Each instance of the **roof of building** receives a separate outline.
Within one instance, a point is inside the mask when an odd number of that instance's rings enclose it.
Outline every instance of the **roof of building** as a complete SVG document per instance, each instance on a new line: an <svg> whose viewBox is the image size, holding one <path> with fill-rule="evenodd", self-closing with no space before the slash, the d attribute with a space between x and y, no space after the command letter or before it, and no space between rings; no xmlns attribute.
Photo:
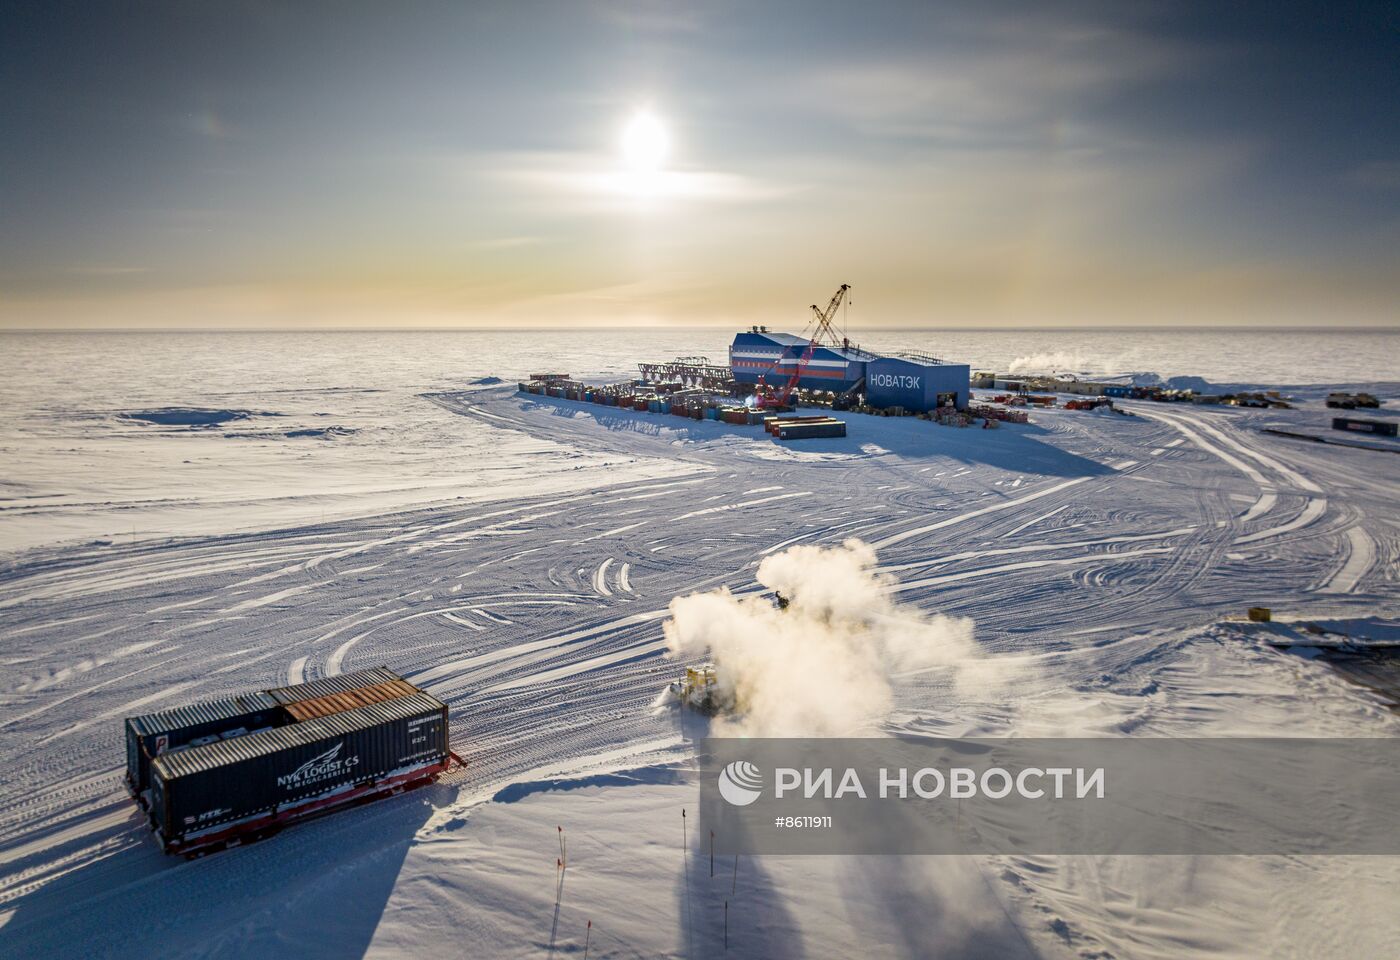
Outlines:
<svg viewBox="0 0 1400 960"><path fill-rule="evenodd" d="M971 371L968 364L952 362L924 355L903 353L898 355L881 356L869 361L873 364L903 363L915 367L961 369Z"/></svg>
<svg viewBox="0 0 1400 960"><path fill-rule="evenodd" d="M765 339L782 348L798 348L805 349L810 342L807 338L787 333L762 331L761 332L741 331L736 337L736 343L742 338L750 340L757 338ZM837 346L825 343L819 343L817 348L852 361L866 361L874 358L878 355L854 345L847 347Z"/></svg>

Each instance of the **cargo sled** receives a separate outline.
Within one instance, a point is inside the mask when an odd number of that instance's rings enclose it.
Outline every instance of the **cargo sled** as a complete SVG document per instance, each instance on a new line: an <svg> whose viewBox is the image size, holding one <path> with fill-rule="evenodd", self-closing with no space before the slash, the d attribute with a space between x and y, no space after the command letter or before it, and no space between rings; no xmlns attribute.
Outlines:
<svg viewBox="0 0 1400 960"><path fill-rule="evenodd" d="M165 852L193 856L267 836L291 823L422 786L463 761L450 750L447 706L386 668L379 668L126 719L128 783Z"/></svg>

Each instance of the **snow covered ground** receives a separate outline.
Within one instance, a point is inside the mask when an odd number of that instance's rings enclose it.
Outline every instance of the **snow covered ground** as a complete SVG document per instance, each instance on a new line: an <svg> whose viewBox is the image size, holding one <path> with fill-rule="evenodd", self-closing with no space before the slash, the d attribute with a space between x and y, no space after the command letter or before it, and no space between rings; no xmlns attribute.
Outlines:
<svg viewBox="0 0 1400 960"><path fill-rule="evenodd" d="M1388 955L1400 937L1397 858L1142 857L758 858L709 865L703 838L683 831L681 811L697 803L691 746L704 724L653 704L677 665L665 659L661 626L674 596L721 586L752 590L756 562L792 545L858 537L873 545L901 603L973 618L981 656L1017 679L1012 689L965 690L937 670L900 678L881 730L935 736L1396 736L1400 721L1382 697L1228 619L1257 604L1294 618L1393 623L1400 614L1400 479L1391 455L1262 435L1259 426L1318 414L1123 403L1137 416L1038 411L1031 425L962 431L922 421L851 416L848 438L779 445L761 431L516 395L513 386L479 383L396 397L393 410L433 440L421 461L458 499L400 513L392 500L278 527L277 515L179 539L152 534L57 546L34 524L0 578L0 764L0 956L581 956L588 936L590 956L703 956L723 953L723 903L729 901L729 950L737 956L1315 957ZM120 786L122 717L182 702L384 663L450 703L454 745L471 767L432 788L304 825L265 842L188 864L159 854ZM102 429L140 431L142 455L186 459L191 445L241 443L212 434L160 439L148 431L188 428L123 420ZM327 476L350 481L362 456L369 474L414 475L366 443ZM558 872L557 826L568 837L569 868ZM495 457L521 471L491 475ZM62 470L58 459L25 470ZM548 469L519 468L537 455Z"/></svg>

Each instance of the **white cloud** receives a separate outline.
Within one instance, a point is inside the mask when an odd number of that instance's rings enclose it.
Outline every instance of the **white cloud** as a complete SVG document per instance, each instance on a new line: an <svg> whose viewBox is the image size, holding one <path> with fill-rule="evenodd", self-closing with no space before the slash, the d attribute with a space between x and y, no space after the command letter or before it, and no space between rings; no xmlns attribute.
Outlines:
<svg viewBox="0 0 1400 960"><path fill-rule="evenodd" d="M678 169L640 175L624 169L611 157L582 153L558 152L514 155L501 158L488 173L499 180L553 193L558 197L571 198L590 208L618 210L647 210L678 203L756 203L789 196L802 190L800 185L761 180L731 172Z"/></svg>

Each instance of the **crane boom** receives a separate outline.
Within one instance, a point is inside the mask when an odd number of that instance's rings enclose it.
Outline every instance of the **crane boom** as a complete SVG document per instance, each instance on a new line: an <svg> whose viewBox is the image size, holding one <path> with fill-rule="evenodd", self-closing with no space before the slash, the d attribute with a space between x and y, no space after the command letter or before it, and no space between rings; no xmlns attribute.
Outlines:
<svg viewBox="0 0 1400 960"><path fill-rule="evenodd" d="M837 312L849 289L849 284L842 284L831 298L825 311L820 310L815 304L811 305L815 326L811 337L792 372L778 392L774 394L766 382L767 373L779 368L788 355L785 348L771 367L757 378L756 387L757 407L786 407L816 349L822 341L824 335L829 336L833 346L839 342L831 326Z"/></svg>
<svg viewBox="0 0 1400 960"><path fill-rule="evenodd" d="M825 310L821 310L814 304L810 306L815 316L817 326L812 339L816 344L822 342L823 334L830 336L830 341L834 346L838 341L832 326L838 310L849 289L849 284L842 284L831 298Z"/></svg>

